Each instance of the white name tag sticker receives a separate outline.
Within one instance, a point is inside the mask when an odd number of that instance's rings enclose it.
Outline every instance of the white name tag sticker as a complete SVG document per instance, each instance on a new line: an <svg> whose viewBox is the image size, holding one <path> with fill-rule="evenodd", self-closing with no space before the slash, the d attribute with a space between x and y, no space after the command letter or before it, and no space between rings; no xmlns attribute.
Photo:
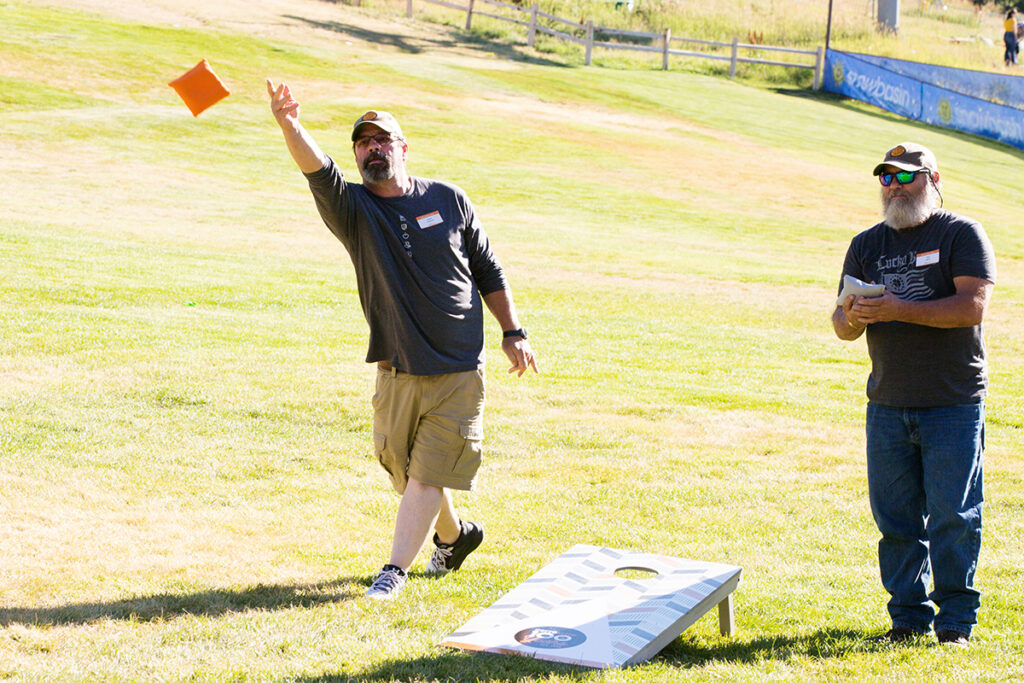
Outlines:
<svg viewBox="0 0 1024 683"><path fill-rule="evenodd" d="M916 261L916 266L921 267L939 263L940 251L937 249L932 251L917 254Z"/></svg>
<svg viewBox="0 0 1024 683"><path fill-rule="evenodd" d="M433 212L419 216L415 219L422 230L442 223L443 220L438 210Z"/></svg>

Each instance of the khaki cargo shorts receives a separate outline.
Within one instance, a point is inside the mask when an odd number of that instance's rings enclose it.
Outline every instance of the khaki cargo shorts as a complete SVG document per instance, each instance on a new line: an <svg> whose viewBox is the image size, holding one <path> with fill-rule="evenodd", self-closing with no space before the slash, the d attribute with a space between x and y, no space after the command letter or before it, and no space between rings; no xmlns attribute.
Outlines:
<svg viewBox="0 0 1024 683"><path fill-rule="evenodd" d="M372 401L374 412L374 448L377 459L389 475L392 485L399 494L403 493L409 477L426 484L443 488L471 490L481 461L481 448L483 435L482 418L484 399L484 374L482 369L472 371L432 376L420 376L378 368L375 394Z"/></svg>

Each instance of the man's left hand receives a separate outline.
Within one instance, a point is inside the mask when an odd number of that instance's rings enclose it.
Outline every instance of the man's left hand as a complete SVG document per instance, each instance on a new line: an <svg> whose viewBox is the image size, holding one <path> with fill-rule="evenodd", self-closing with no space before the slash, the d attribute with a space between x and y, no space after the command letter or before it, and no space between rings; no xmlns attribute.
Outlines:
<svg viewBox="0 0 1024 683"><path fill-rule="evenodd" d="M521 337L509 337L502 340L502 349L512 364L508 370L509 374L517 372L520 377L525 373L528 368L532 368L535 373L539 372L535 356L528 341Z"/></svg>

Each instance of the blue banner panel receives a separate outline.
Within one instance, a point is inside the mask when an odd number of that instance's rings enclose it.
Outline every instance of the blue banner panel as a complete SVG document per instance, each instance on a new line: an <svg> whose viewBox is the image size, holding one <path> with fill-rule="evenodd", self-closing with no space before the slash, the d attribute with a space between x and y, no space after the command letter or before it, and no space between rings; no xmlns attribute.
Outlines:
<svg viewBox="0 0 1024 683"><path fill-rule="evenodd" d="M1024 78L923 65L911 62L828 50L826 56L823 86L828 91L863 101L899 115L940 127L953 129L994 139L1024 150L1024 110L999 103L1017 98L1024 103ZM997 92L1000 102L989 101L980 94ZM968 90L979 94L973 96L957 89ZM938 82L928 82L927 77L934 77Z"/></svg>
<svg viewBox="0 0 1024 683"><path fill-rule="evenodd" d="M829 50L826 56L824 86L826 90L860 100L912 119L920 119L921 109L921 83L913 79L901 76L850 54Z"/></svg>
<svg viewBox="0 0 1024 683"><path fill-rule="evenodd" d="M1024 111L961 95L935 86L924 85L923 108L921 120L932 125L971 133L994 139L1018 148L1024 149Z"/></svg>
<svg viewBox="0 0 1024 683"><path fill-rule="evenodd" d="M1024 110L1024 77L983 72L921 63L885 57L857 54L859 59L904 76L932 85L947 89L959 94L1013 107Z"/></svg>

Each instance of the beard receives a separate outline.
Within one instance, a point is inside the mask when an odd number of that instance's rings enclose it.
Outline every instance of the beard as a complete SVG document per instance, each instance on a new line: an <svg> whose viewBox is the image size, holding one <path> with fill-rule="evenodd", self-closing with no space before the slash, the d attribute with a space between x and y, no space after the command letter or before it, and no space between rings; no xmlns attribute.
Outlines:
<svg viewBox="0 0 1024 683"><path fill-rule="evenodd" d="M361 175L364 181L368 183L379 183L387 181L395 177L395 172L394 167L390 160L387 156L372 151L364 160L360 170ZM382 161L383 163L375 164L371 166L371 162L377 161Z"/></svg>
<svg viewBox="0 0 1024 683"><path fill-rule="evenodd" d="M889 226L896 230L901 230L917 226L925 222L938 209L940 202L938 192L929 180L922 192L915 195L904 193L904 199L896 200L886 194L886 188L882 188L881 196L884 220Z"/></svg>

